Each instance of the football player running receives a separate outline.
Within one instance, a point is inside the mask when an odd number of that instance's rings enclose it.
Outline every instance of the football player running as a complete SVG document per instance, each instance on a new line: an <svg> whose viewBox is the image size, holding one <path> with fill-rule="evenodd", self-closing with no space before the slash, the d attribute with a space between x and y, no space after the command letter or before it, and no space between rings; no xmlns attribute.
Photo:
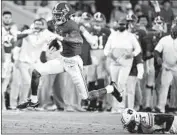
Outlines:
<svg viewBox="0 0 177 135"><path fill-rule="evenodd" d="M145 134L162 133L177 134L177 116L172 115L168 114L156 114L144 112L136 112L135 110L128 108L127 108L122 112L121 117L121 123L123 124L124 130L125 128L128 132L133 133Z"/></svg>
<svg viewBox="0 0 177 135"><path fill-rule="evenodd" d="M56 74L64 72L68 72L77 88L78 92L82 99L93 99L101 96L106 94L107 93L111 93L120 101L121 96L117 89L116 89L115 85L109 85L105 88L88 93L87 87L82 73L83 66L83 62L79 55L81 54L81 47L83 43L83 40L80 34L80 31L77 24L69 18L74 12L70 5L66 2L60 2L55 5L52 12L53 16L53 21L55 28L55 33L57 33L52 36L54 37L49 37L50 42L44 48L41 54L42 61L37 63L34 65L34 69L32 73L31 87L32 93L33 96L37 96L37 91L39 83L40 78L42 75L55 74ZM49 48L53 47L57 48L55 47L58 46L62 49L60 57L48 61L45 59L46 53L45 53ZM31 101L29 99L28 101L24 103L19 105L17 108L22 109L28 107L26 106L37 107L39 104L39 102L36 103L31 105Z"/></svg>

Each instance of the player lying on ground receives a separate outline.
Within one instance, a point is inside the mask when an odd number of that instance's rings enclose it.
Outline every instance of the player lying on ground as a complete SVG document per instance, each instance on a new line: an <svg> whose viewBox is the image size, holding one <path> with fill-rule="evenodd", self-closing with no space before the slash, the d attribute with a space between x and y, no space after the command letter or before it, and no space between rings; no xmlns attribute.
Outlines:
<svg viewBox="0 0 177 135"><path fill-rule="evenodd" d="M123 125L124 128L128 130L128 132L133 133L147 134L158 133L166 133L177 134L177 116L172 115L168 114L157 114L142 112L136 112L135 110L128 108L122 112L121 119L121 121Z"/></svg>
<svg viewBox="0 0 177 135"><path fill-rule="evenodd" d="M54 36L48 38L52 41L48 44L48 47L44 48L44 49L41 54L41 62L37 63L34 65L34 69L32 73L31 88L33 97L35 96L37 100L37 91L39 83L40 78L42 75L55 74L61 73L64 72L68 72L77 88L77 90L82 99L87 100L91 100L104 95L107 93L111 93L120 103L122 101L122 97L120 93L116 87L115 83L113 82L105 88L98 90L92 91L88 93L87 86L86 86L84 78L82 74L83 62L79 55L81 54L81 47L83 43L83 40L80 34L80 31L77 24L74 21L70 20L70 16L73 14L71 6L67 3L66 2L63 2L56 4L54 8L53 9L53 20L56 34L52 35ZM53 48L54 47L58 49L62 48L61 55L57 58L52 60L48 60L45 58L47 49L51 49L51 47ZM16 107L20 109L28 107L26 106L37 107L39 104L39 102L33 104L30 100Z"/></svg>

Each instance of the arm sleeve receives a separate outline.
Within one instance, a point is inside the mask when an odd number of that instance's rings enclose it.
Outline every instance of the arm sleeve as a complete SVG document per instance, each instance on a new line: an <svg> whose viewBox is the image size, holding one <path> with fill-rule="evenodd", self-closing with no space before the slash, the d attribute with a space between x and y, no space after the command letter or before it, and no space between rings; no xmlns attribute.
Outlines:
<svg viewBox="0 0 177 135"><path fill-rule="evenodd" d="M141 48L139 43L137 39L134 35L132 35L132 39L133 49L134 47L133 55L136 56L141 53Z"/></svg>
<svg viewBox="0 0 177 135"><path fill-rule="evenodd" d="M88 43L91 45L92 45L96 44L97 40L95 37L96 36L91 35L86 29L83 33L83 35Z"/></svg>
<svg viewBox="0 0 177 135"><path fill-rule="evenodd" d="M111 48L112 34L108 37L108 39L105 46L104 51L105 56L108 56L111 52L112 49Z"/></svg>
<svg viewBox="0 0 177 135"><path fill-rule="evenodd" d="M80 32L75 30L76 31L72 31L69 35L70 36L64 37L63 42L74 43L79 44L83 44L83 40L80 34Z"/></svg>

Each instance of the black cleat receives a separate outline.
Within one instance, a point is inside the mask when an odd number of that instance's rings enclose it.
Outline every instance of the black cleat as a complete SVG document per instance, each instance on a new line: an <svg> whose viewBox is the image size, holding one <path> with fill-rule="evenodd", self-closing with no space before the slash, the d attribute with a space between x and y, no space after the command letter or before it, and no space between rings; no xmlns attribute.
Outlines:
<svg viewBox="0 0 177 135"><path fill-rule="evenodd" d="M144 112L152 112L152 109L150 107L146 107L144 110Z"/></svg>
<svg viewBox="0 0 177 135"><path fill-rule="evenodd" d="M154 113L164 113L157 107L154 108Z"/></svg>
<svg viewBox="0 0 177 135"><path fill-rule="evenodd" d="M122 102L122 97L119 91L118 90L118 89L115 83L113 82L111 82L111 84L114 88L113 92L111 94L119 101L117 102Z"/></svg>
<svg viewBox="0 0 177 135"><path fill-rule="evenodd" d="M25 102L21 104L20 104L15 108L20 109L24 109L28 107L31 103L31 99L28 99L27 102Z"/></svg>

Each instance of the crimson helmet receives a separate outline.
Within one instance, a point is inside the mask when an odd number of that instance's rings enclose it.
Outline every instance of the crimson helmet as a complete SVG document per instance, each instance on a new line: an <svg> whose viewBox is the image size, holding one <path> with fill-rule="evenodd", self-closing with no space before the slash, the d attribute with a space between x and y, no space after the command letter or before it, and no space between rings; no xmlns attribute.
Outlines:
<svg viewBox="0 0 177 135"><path fill-rule="evenodd" d="M69 4L66 2L60 2L58 3L57 3L54 7L52 12L53 16L54 23L57 25L60 25L66 22L74 12L74 11L70 5L71 4Z"/></svg>
<svg viewBox="0 0 177 135"><path fill-rule="evenodd" d="M135 24L138 20L137 16L133 14L127 14L126 18L127 22L135 22Z"/></svg>
<svg viewBox="0 0 177 135"><path fill-rule="evenodd" d="M94 20L97 22L105 22L106 20L105 16L103 16L105 15L100 12L96 12L94 15Z"/></svg>
<svg viewBox="0 0 177 135"><path fill-rule="evenodd" d="M96 12L93 17L93 25L97 27L97 26L100 27L104 27L106 24L106 20L105 15L100 12Z"/></svg>

